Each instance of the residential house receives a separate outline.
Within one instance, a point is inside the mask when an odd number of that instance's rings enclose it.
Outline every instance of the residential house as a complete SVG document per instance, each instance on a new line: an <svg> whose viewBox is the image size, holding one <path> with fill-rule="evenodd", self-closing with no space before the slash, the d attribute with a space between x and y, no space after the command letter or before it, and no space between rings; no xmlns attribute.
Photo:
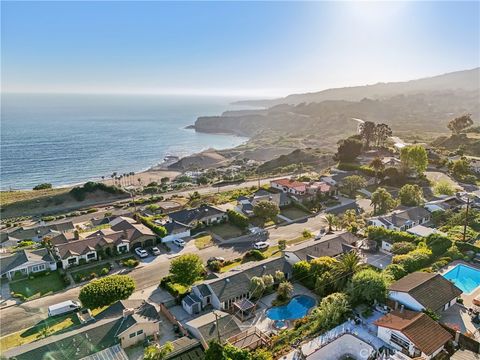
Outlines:
<svg viewBox="0 0 480 360"><path fill-rule="evenodd" d="M161 214L167 214L176 211L181 210L183 206L179 203L175 201L162 201L156 204L158 207L157 213L158 212Z"/></svg>
<svg viewBox="0 0 480 360"><path fill-rule="evenodd" d="M192 227L194 227L199 224L208 225L219 223L228 219L227 213L215 207L208 205L204 204L199 207L194 209L186 209L170 213L168 215L171 220Z"/></svg>
<svg viewBox="0 0 480 360"><path fill-rule="evenodd" d="M404 231L417 225L424 224L430 221L431 217L431 213L422 207L418 206L417 207L413 207L402 210L397 210L387 215L379 216L368 219L368 224L372 226L376 226L383 227L387 229L399 231Z"/></svg>
<svg viewBox="0 0 480 360"><path fill-rule="evenodd" d="M53 271L57 269L57 264L47 249L43 248L42 249L32 250L23 250L16 252L12 255L0 258L0 276L3 278L7 278L10 280L18 273L22 275L27 275L43 271Z"/></svg>
<svg viewBox="0 0 480 360"><path fill-rule="evenodd" d="M353 250L355 245L359 239L354 235L348 232L344 232L339 234L329 234L317 240L310 240L287 248L284 252L285 260L293 266L297 261L310 261L318 257L327 256L334 257L346 252Z"/></svg>
<svg viewBox="0 0 480 360"><path fill-rule="evenodd" d="M291 200L283 192L279 193L272 193L262 189L261 189L256 192L250 197L241 196L237 199L237 203L236 210L250 217L254 215L253 208L258 202L263 201L269 201L275 203L278 207L284 206L289 204ZM282 203L282 197L284 198Z"/></svg>
<svg viewBox="0 0 480 360"><path fill-rule="evenodd" d="M171 220L164 223L161 225L166 229L167 235L165 236L161 239L162 243L175 241L173 240L178 239L180 239L188 237L191 235L191 227L181 223L174 220Z"/></svg>
<svg viewBox="0 0 480 360"><path fill-rule="evenodd" d="M413 235L421 237L427 237L433 234L437 234L441 235L446 236L447 234L438 230L434 228L427 227L423 225L417 225L407 230L407 232Z"/></svg>
<svg viewBox="0 0 480 360"><path fill-rule="evenodd" d="M235 302L244 299L250 298L251 294L250 289L250 281L252 277L260 277L268 274L273 276L277 270L283 272L287 279L291 277L291 265L282 257L280 258L263 260L258 262L246 263L232 271L227 272L214 279L204 281L202 285L194 285L190 293L182 301L182 307L190 314L198 312L208 306L218 310L230 310Z"/></svg>
<svg viewBox="0 0 480 360"><path fill-rule="evenodd" d="M306 185L305 183L290 179L286 178L282 178L284 179L279 179L270 181L270 187L281 191L283 192L295 195L304 195L306 192Z"/></svg>
<svg viewBox="0 0 480 360"><path fill-rule="evenodd" d="M409 274L390 285L389 290L389 299L412 310L421 311L428 309L436 312L440 312L446 310L456 303L457 299L463 292L451 282L439 274L422 272L415 272Z"/></svg>
<svg viewBox="0 0 480 360"><path fill-rule="evenodd" d="M81 359L118 344L123 348L129 347L144 342L147 337L158 336L160 329L159 317L156 309L153 305L142 300L125 300L114 304L96 317L96 321L63 333L47 337L34 342L5 351L2 355L8 358L14 358L18 360L45 359L66 360Z"/></svg>
<svg viewBox="0 0 480 360"><path fill-rule="evenodd" d="M56 223L48 225L48 226L51 230L56 231L62 233L70 232L76 229L72 221L65 221L67 222Z"/></svg>
<svg viewBox="0 0 480 360"><path fill-rule="evenodd" d="M16 229L8 233L8 237L14 238L20 240L31 240L37 242L41 242L44 237L51 237L59 234L59 232L50 228L46 226L38 226L34 227L29 227L31 228L21 227Z"/></svg>
<svg viewBox="0 0 480 360"><path fill-rule="evenodd" d="M395 157L390 157L386 156L388 157L383 157L381 160L384 167L393 167L397 168L401 166L401 160Z"/></svg>
<svg viewBox="0 0 480 360"><path fill-rule="evenodd" d="M445 346L452 338L449 332L427 315L424 313L405 310L393 311L374 322L378 327L377 332L377 336L386 343L395 349L399 350L411 357L420 358L427 360L432 359L444 350Z"/></svg>
<svg viewBox="0 0 480 360"><path fill-rule="evenodd" d="M150 229L143 225L136 223L133 219L123 218L123 219L112 221L112 227L96 231L92 233L85 233L79 234L78 232L72 233L61 234L51 239L54 254L58 257L65 269L71 266L78 265L82 262L88 262L98 260L102 252L109 253L125 253L138 246L151 246L155 244L156 236Z"/></svg>
<svg viewBox="0 0 480 360"><path fill-rule="evenodd" d="M464 200L458 195L451 195L453 196L448 196L441 199L433 200L425 203L424 206L426 209L432 213L436 211L442 211L451 210L455 211L463 207L465 204Z"/></svg>
<svg viewBox="0 0 480 360"><path fill-rule="evenodd" d="M205 349L208 347L209 340L218 339L219 336L221 341L224 341L233 336L241 332L241 328L240 328L236 318L232 315L221 311L213 311L200 316L186 323L185 327L193 337L199 340Z"/></svg>
<svg viewBox="0 0 480 360"><path fill-rule="evenodd" d="M317 182L312 182L308 183L306 188L308 196L309 195L318 195L318 194L330 197L334 196L338 194L338 192L335 186L328 183L324 181L315 181Z"/></svg>

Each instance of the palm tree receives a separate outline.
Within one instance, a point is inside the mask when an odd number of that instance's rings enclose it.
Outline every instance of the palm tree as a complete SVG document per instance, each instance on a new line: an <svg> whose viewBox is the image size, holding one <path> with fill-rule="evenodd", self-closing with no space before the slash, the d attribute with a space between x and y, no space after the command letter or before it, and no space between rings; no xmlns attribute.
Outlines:
<svg viewBox="0 0 480 360"><path fill-rule="evenodd" d="M328 233L332 232L334 226L336 221L336 216L332 214L326 214L325 218L328 224L329 228Z"/></svg>
<svg viewBox="0 0 480 360"><path fill-rule="evenodd" d="M376 183L378 184L379 180L379 173L384 170L384 165L382 161L378 156L371 161L370 166L371 167L375 170L375 177L377 181Z"/></svg>
<svg viewBox="0 0 480 360"><path fill-rule="evenodd" d="M344 254L340 257L339 261L336 265L334 270L335 286L338 292L344 289L349 281L353 276L357 272L363 267L360 257L356 251L351 251Z"/></svg>
<svg viewBox="0 0 480 360"><path fill-rule="evenodd" d="M144 353L144 359L147 360L162 360L166 359L169 354L174 350L173 344L170 342L166 342L164 345L160 346L152 345L145 348Z"/></svg>

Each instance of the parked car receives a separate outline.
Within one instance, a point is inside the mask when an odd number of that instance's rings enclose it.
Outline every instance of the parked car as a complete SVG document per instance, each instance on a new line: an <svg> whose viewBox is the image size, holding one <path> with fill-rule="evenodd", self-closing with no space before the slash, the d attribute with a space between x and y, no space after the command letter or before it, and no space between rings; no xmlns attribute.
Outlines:
<svg viewBox="0 0 480 360"><path fill-rule="evenodd" d="M221 263L222 263L226 260L222 257L212 257L207 260L207 264L211 263L212 262L217 261Z"/></svg>
<svg viewBox="0 0 480 360"><path fill-rule="evenodd" d="M135 248L135 253L141 258L143 258L148 257L148 253L143 248L139 247L137 248Z"/></svg>
<svg viewBox="0 0 480 360"><path fill-rule="evenodd" d="M48 316L50 317L65 314L72 312L78 311L81 307L81 303L72 300L68 300L68 301L61 302L50 306L48 308Z"/></svg>
<svg viewBox="0 0 480 360"><path fill-rule="evenodd" d="M158 247L152 247L151 250L152 254L156 256L160 255L161 253L161 252Z"/></svg>
<svg viewBox="0 0 480 360"><path fill-rule="evenodd" d="M315 240L321 239L326 233L326 232L325 228L321 228L323 229L320 229L319 233L315 236Z"/></svg>
<svg viewBox="0 0 480 360"><path fill-rule="evenodd" d="M173 243L176 245L180 247L184 247L185 245L185 241L182 239L175 239L174 238Z"/></svg>
<svg viewBox="0 0 480 360"><path fill-rule="evenodd" d="M270 243L263 241L258 242L254 243L253 248L258 250L267 249L270 245Z"/></svg>

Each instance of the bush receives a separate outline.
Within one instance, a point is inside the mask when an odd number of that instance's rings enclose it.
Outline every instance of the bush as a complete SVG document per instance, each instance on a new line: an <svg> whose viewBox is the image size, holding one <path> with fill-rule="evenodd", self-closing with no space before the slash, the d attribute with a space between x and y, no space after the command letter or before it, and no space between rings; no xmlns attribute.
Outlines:
<svg viewBox="0 0 480 360"><path fill-rule="evenodd" d="M444 267L447 265L448 265L449 261L445 260L439 260L435 262L434 262L431 267L432 267L432 270L435 271L435 272Z"/></svg>
<svg viewBox="0 0 480 360"><path fill-rule="evenodd" d="M249 261L253 260L258 261L263 260L267 258L261 251L255 249L249 251L244 255L244 259L247 261Z"/></svg>
<svg viewBox="0 0 480 360"><path fill-rule="evenodd" d="M34 188L33 186L33 190L37 190L52 189L52 184L50 183L43 183L38 185L37 184Z"/></svg>
<svg viewBox="0 0 480 360"><path fill-rule="evenodd" d="M149 228L157 235L162 238L166 236L167 234L165 227L155 224L153 221L146 217L140 216L138 216L138 220L144 225Z"/></svg>
<svg viewBox="0 0 480 360"><path fill-rule="evenodd" d="M235 225L241 229L245 229L249 224L249 222L248 218L244 215L236 211L228 209L227 212L228 218L230 222L234 225Z"/></svg>
<svg viewBox="0 0 480 360"><path fill-rule="evenodd" d="M87 263L86 259L82 258L80 259L79 260L79 265L85 265Z"/></svg>
<svg viewBox="0 0 480 360"><path fill-rule="evenodd" d="M431 249L433 254L437 256L444 254L452 245L452 241L448 238L442 235L438 234L432 234L427 237L426 241L426 245Z"/></svg>
<svg viewBox="0 0 480 360"><path fill-rule="evenodd" d="M131 268L135 267L139 265L139 261L138 260L134 258L129 258L131 259L126 259L121 261L121 264L124 266Z"/></svg>
<svg viewBox="0 0 480 360"><path fill-rule="evenodd" d="M220 271L221 267L221 263L219 261L215 260L208 263L208 268L212 271L216 272Z"/></svg>
<svg viewBox="0 0 480 360"><path fill-rule="evenodd" d="M381 245L381 241L385 239L389 239L392 243L401 242L417 242L417 237L413 235L406 232L386 229L382 227L376 226L369 226L367 229L368 237L369 239L377 241L378 244Z"/></svg>
<svg viewBox="0 0 480 360"><path fill-rule="evenodd" d="M399 264L390 264L385 268L385 272L389 275L395 280L398 280L408 274L407 273L407 272L403 266Z"/></svg>
<svg viewBox="0 0 480 360"><path fill-rule="evenodd" d="M66 274L62 274L61 277L62 280L65 286L69 286L71 284L71 280L70 279Z"/></svg>
<svg viewBox="0 0 480 360"><path fill-rule="evenodd" d="M408 273L413 272L425 267L429 265L431 259L432 253L430 249L424 248L419 248L404 255L397 255L393 257L393 264L399 264L403 266Z"/></svg>
<svg viewBox="0 0 480 360"><path fill-rule="evenodd" d="M126 299L135 291L135 282L129 275L112 275L91 281L80 290L79 298L83 305L84 306L91 309L108 305L116 301Z"/></svg>
<svg viewBox="0 0 480 360"><path fill-rule="evenodd" d="M412 243L406 242L398 242L393 244L391 253L392 252L395 256L396 255L406 254L412 251L416 248L416 245Z"/></svg>
<svg viewBox="0 0 480 360"><path fill-rule="evenodd" d="M103 183L93 182L86 182L83 186L71 188L70 192L71 196L78 201L83 201L88 193L92 193L98 190L106 192L112 194L124 194L125 192L121 189L114 186L110 186Z"/></svg>
<svg viewBox="0 0 480 360"><path fill-rule="evenodd" d="M110 270L108 269L110 268L105 268L107 267L103 268L102 267L100 274L103 276L108 274Z"/></svg>

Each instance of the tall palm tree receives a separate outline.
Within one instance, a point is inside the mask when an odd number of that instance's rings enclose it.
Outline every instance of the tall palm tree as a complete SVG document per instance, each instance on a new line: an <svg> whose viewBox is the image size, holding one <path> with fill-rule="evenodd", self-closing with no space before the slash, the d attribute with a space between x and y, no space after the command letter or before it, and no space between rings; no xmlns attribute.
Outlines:
<svg viewBox="0 0 480 360"><path fill-rule="evenodd" d="M380 179L379 176L380 172L384 170L384 165L382 161L378 156L371 161L370 166L372 168L375 170L375 176L377 185L378 184Z"/></svg>
<svg viewBox="0 0 480 360"><path fill-rule="evenodd" d="M327 214L326 213L325 218L328 224L329 228L328 232L332 232L334 226L336 221L336 216L332 214Z"/></svg>
<svg viewBox="0 0 480 360"><path fill-rule="evenodd" d="M334 270L335 286L338 292L339 291L343 290L346 286L355 273L359 271L363 266L361 262L361 258L356 251L351 251L344 254L340 257L339 261L336 265Z"/></svg>

